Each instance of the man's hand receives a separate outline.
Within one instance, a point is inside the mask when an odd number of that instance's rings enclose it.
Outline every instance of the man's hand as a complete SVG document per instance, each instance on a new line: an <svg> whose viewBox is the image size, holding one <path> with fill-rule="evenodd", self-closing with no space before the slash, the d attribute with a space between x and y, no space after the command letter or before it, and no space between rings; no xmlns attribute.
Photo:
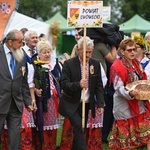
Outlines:
<svg viewBox="0 0 150 150"><path fill-rule="evenodd" d="M83 88L87 88L88 87L88 83L87 79L81 79L80 82L80 86L83 90Z"/></svg>
<svg viewBox="0 0 150 150"><path fill-rule="evenodd" d="M101 115L104 113L104 108L98 108L98 112L100 116Z"/></svg>

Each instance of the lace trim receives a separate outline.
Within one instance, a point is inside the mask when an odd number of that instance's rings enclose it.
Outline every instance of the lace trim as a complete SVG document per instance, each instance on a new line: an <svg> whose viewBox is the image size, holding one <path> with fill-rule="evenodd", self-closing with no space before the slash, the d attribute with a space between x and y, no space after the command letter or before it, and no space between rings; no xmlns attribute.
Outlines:
<svg viewBox="0 0 150 150"><path fill-rule="evenodd" d="M103 127L103 124L101 123L95 123L97 124L92 124L92 128L96 128ZM90 124L88 122L87 127L88 128L90 128Z"/></svg>
<svg viewBox="0 0 150 150"><path fill-rule="evenodd" d="M27 123L27 127L31 127L29 128L33 127L36 127L34 123ZM21 124L21 127L24 128L23 124Z"/></svg>
<svg viewBox="0 0 150 150"><path fill-rule="evenodd" d="M61 125L57 124L59 125L48 126L44 126L43 129L44 130L50 130L57 129L61 127Z"/></svg>

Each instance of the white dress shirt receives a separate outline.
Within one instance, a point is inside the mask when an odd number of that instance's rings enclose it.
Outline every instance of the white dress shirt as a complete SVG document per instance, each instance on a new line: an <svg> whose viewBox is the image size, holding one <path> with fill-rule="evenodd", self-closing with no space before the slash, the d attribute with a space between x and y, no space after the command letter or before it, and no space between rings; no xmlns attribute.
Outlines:
<svg viewBox="0 0 150 150"><path fill-rule="evenodd" d="M31 64L27 62L28 71L28 75L27 76L29 88L33 88L35 86L33 82L34 76L34 69L33 64ZM25 44L22 48L27 55L31 58L31 52L30 48L26 45Z"/></svg>

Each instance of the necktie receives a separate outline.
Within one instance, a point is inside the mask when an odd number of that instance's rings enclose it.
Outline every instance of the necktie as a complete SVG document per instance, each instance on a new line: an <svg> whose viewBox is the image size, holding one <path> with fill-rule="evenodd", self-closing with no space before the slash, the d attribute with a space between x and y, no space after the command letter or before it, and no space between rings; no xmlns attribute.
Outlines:
<svg viewBox="0 0 150 150"><path fill-rule="evenodd" d="M15 65L14 58L12 52L10 52L11 57L10 62L10 66L12 73L13 76L14 74Z"/></svg>

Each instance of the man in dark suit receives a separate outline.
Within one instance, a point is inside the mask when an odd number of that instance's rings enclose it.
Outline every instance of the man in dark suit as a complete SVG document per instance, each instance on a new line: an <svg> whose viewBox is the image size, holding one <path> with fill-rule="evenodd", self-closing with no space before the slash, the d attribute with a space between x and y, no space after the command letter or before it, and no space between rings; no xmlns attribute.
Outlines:
<svg viewBox="0 0 150 150"><path fill-rule="evenodd" d="M28 111L34 111L31 101L29 89L27 81L27 78L25 70L25 62L26 62L23 51L19 48L24 45L23 44L23 35L20 31L16 30L12 30L7 34L3 44L0 45L0 98L0 136L2 133L4 122L6 119L8 129L9 137L9 150L20 150L20 131L21 119L23 108L23 103L27 107Z"/></svg>
<svg viewBox="0 0 150 150"><path fill-rule="evenodd" d="M98 110L100 115L103 113L104 109L103 110L104 104L104 93L102 81L101 76L101 70L99 61L96 60L91 58L92 53L93 49L93 42L90 38L86 37L86 65L85 74L86 78L84 80L83 75L83 51L84 37L82 37L78 40L77 45L77 50L78 56L75 57L65 61L64 66L63 64L62 74L61 87L63 91L62 92L60 101L59 106L59 113L63 116L69 118L70 123L73 127L73 132L74 134L72 150L86 150L86 142L84 138L84 133L82 129L82 102L83 96L82 89L85 88L85 127L87 122L89 108L92 112L92 116L95 117L95 104L98 108ZM95 103L95 96L97 101Z"/></svg>

